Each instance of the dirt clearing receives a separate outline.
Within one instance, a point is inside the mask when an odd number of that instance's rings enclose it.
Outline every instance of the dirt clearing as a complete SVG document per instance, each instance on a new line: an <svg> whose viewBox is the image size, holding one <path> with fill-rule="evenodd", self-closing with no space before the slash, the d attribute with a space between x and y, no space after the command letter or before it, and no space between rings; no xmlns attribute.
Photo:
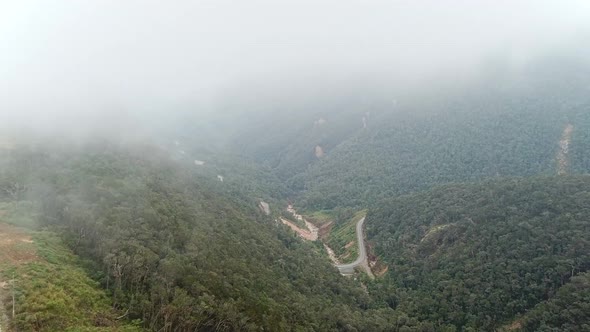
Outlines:
<svg viewBox="0 0 590 332"><path fill-rule="evenodd" d="M4 264L8 263L12 265L18 265L37 260L36 249L31 238L26 232L16 227L1 223L0 224L0 264Z"/></svg>

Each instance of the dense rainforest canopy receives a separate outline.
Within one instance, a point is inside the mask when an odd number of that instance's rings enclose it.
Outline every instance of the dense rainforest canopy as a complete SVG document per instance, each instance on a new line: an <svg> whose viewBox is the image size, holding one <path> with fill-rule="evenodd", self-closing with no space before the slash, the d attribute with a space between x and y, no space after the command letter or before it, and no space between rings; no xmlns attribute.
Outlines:
<svg viewBox="0 0 590 332"><path fill-rule="evenodd" d="M395 292L386 295L386 299L392 306L423 320L443 322L473 330L492 330L517 319L521 315L534 308L538 313L532 319L539 322L527 322L525 326L536 324L559 327L559 319L550 316L558 314L548 311L543 318L538 312L563 303L543 304L558 293L568 297L561 290L572 278L590 269L590 198L590 176L576 176L502 180L473 185L447 185L422 193L400 197L382 202L381 207L371 211L367 218L367 235L377 254L387 262L390 270L383 283L395 288ZM587 314L577 317L579 322L589 319Z"/></svg>

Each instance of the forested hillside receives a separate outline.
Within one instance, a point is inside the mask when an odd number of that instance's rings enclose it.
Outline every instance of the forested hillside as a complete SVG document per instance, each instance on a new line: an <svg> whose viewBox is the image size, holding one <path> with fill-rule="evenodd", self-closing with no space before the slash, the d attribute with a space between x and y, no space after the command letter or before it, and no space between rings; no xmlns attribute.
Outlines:
<svg viewBox="0 0 590 332"><path fill-rule="evenodd" d="M399 197L385 201L368 213L366 225L367 236L375 251L388 266L389 271L380 287L392 287L382 294L391 306L421 320L451 324L461 330L469 331L484 330L490 331L510 323L529 310L536 308L525 320L524 328L528 331L551 327L576 330L571 324L588 324L587 316L580 311L588 305L585 287L585 274L590 268L590 176L560 176L488 181L481 184L452 184L421 193ZM572 317L563 316L570 309Z"/></svg>
<svg viewBox="0 0 590 332"><path fill-rule="evenodd" d="M587 271L571 278L570 282L559 289L553 298L540 304L532 310L524 315L524 317L518 320L520 326L527 331L585 331L590 330L590 277Z"/></svg>
<svg viewBox="0 0 590 332"><path fill-rule="evenodd" d="M280 225L257 210L255 200L232 196L220 189L218 180L200 176L197 172L167 158L166 153L150 147L124 147L107 144L90 144L77 147L23 146L3 152L2 179L4 200L38 207L36 213L42 226L60 233L71 248L84 260L89 272L111 295L113 308L125 313L126 319L139 320L144 328L161 331L184 330L223 330L228 331L261 330L301 330L384 329L396 316L388 309L382 309L353 281L340 276L321 252L321 248L304 243Z"/></svg>
<svg viewBox="0 0 590 332"><path fill-rule="evenodd" d="M484 178L517 175L552 174L555 170L555 156L559 139L565 125L558 115L503 111L490 114L478 113L441 114L437 115L393 117L382 121L387 124L360 133L334 150L325 160L317 163L305 174L307 190L304 194L304 205L316 208L333 208L341 205L362 207L373 204L381 199L426 188L436 184L458 181L472 181Z"/></svg>
<svg viewBox="0 0 590 332"><path fill-rule="evenodd" d="M590 129L590 101L587 88L589 84L586 74L589 67L579 64L575 66L563 59L543 61L517 77L490 78L461 91L435 96L425 101L407 97L397 108L385 109L374 116L368 126L337 146L321 160L313 164L298 178L305 183L301 204L313 209L326 209L342 206L366 208L384 198L426 189L438 184L471 181L508 176L526 176L557 173L557 156L563 131L569 124L573 129L566 172L585 173L590 171L587 154ZM557 67L561 70L548 70Z"/></svg>

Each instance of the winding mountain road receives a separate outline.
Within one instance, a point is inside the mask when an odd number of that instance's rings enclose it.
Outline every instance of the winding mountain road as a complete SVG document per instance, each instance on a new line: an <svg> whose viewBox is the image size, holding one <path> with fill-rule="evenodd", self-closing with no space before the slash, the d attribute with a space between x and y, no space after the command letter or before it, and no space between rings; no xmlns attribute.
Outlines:
<svg viewBox="0 0 590 332"><path fill-rule="evenodd" d="M354 262L346 264L337 264L337 259L331 258L342 275L353 275L356 267L360 267L363 268L370 278L375 278L374 277L368 263L364 239L363 228L365 217L363 217L357 222L356 227L357 242L359 249L359 254L357 258ZM293 215L296 219L304 222L307 227L307 230L301 228L292 222L281 217L281 221L292 229L303 238L310 241L314 241L318 240L318 227L304 219L302 215L298 214L292 205L288 205L287 211ZM324 244L330 256L330 248L324 243Z"/></svg>
<svg viewBox="0 0 590 332"><path fill-rule="evenodd" d="M363 268L371 278L373 276L369 267L367 257L364 239L363 232L363 226L365 221L365 217L364 217L358 221L356 226L357 242L359 249L359 254L357 258L354 262L348 264L344 264L336 265L342 275L354 274L354 269L359 266Z"/></svg>

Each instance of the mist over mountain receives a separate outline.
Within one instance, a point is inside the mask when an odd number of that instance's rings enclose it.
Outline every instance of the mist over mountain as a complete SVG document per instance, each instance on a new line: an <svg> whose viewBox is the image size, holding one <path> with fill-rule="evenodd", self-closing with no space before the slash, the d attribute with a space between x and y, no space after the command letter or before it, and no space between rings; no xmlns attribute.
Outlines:
<svg viewBox="0 0 590 332"><path fill-rule="evenodd" d="M417 3L372 1L366 4L327 1L317 2L286 1L280 4L268 1L255 1L239 4L228 1L179 1L172 5L149 1L84 3L30 1L32 2L3 2L0 41L3 47L0 69L2 76L2 109L10 115L7 122L25 124L68 126L79 121L86 125L118 122L109 120L123 115L143 118L160 119L181 109L190 109L192 113L207 114L219 103L225 104L237 94L249 99L257 95L259 104L282 97L302 98L347 95L358 88L362 94L376 87L383 93L395 95L411 86L415 89L429 82L439 87L448 87L480 75L505 71L518 72L530 61L547 54L558 53L584 58L587 54L582 42L589 36L587 17L590 8L584 1L577 1L561 4L525 1L502 5L492 3L470 4L457 0L444 5L431 0ZM427 93L429 89L423 87L418 93ZM372 99L370 95L357 97Z"/></svg>
<svg viewBox="0 0 590 332"><path fill-rule="evenodd" d="M590 5L585 1L554 2L376 1L113 1L80 2L32 0L0 2L0 326L0 331L585 331L590 329L589 255L590 140Z"/></svg>

